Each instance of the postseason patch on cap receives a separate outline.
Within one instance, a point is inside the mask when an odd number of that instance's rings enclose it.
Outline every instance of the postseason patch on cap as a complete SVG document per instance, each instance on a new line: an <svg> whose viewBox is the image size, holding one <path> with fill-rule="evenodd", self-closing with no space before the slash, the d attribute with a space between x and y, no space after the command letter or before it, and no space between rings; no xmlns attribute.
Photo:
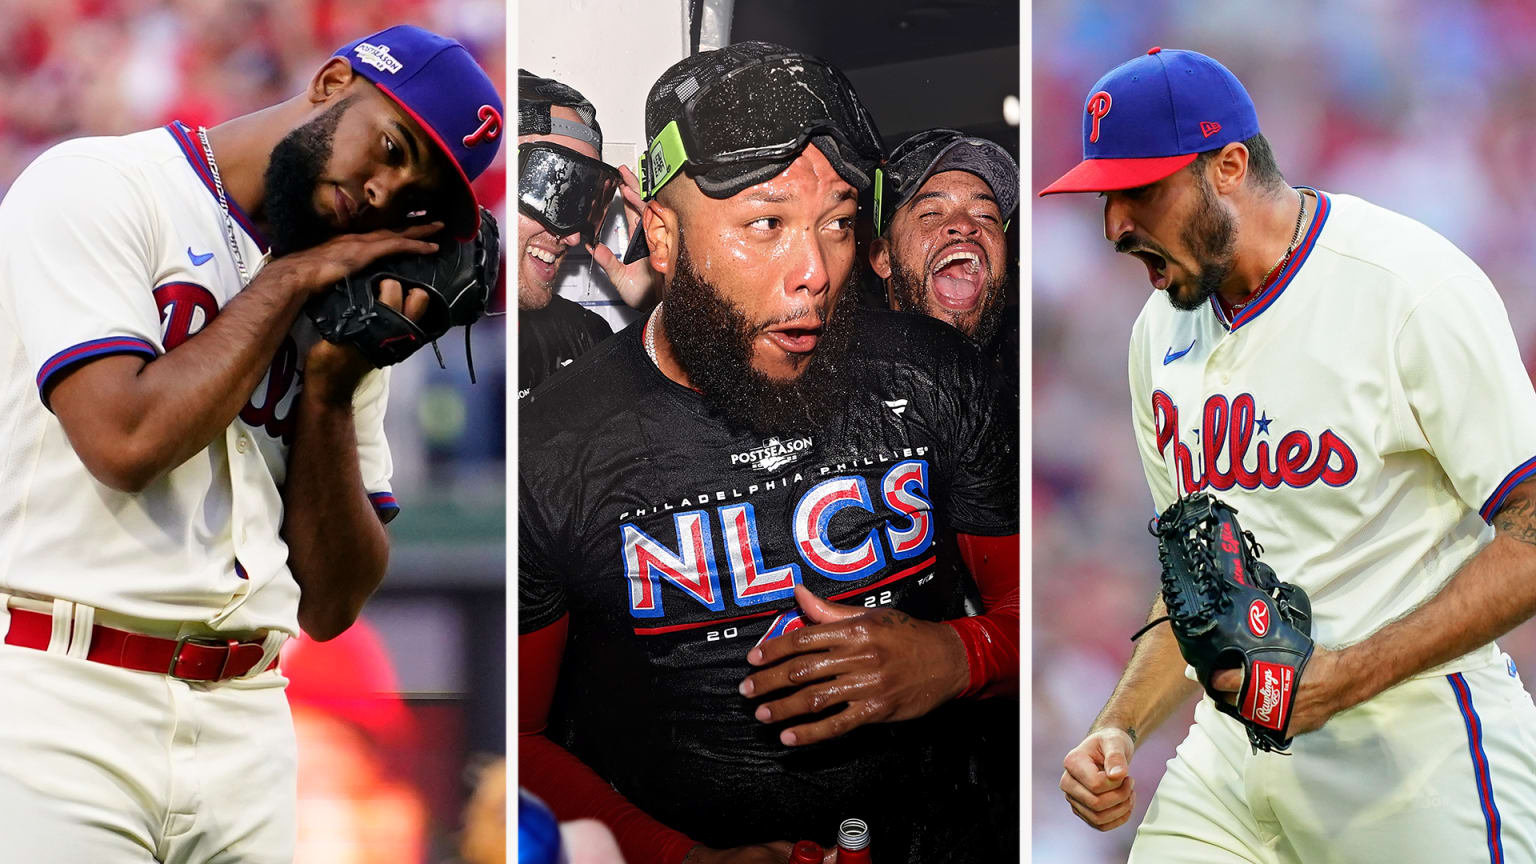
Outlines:
<svg viewBox="0 0 1536 864"><path fill-rule="evenodd" d="M453 234L463 240L473 235L479 223L479 210L470 183L484 172L497 155L502 129L503 104L495 86L463 45L457 41L412 25L394 26L342 46L333 56L346 57L356 74L370 81L414 119L455 170L456 201L446 215Z"/></svg>
<svg viewBox="0 0 1536 864"><path fill-rule="evenodd" d="M396 75L404 69L404 64L390 54L390 49L388 45L377 45L367 42L363 42L353 49L358 61L390 75Z"/></svg>
<svg viewBox="0 0 1536 864"><path fill-rule="evenodd" d="M1198 52L1153 47L1147 53L1113 68L1095 83L1083 105L1082 122L1083 161L1040 193L1099 192L1126 189L1157 182L1193 161L1197 154L1249 139L1260 132L1254 104L1239 80L1219 62Z"/></svg>

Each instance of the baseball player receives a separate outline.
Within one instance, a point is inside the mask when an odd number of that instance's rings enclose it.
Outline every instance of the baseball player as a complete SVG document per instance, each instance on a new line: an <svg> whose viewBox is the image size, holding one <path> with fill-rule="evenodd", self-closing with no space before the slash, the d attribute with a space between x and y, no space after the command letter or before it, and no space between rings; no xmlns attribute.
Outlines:
<svg viewBox="0 0 1536 864"><path fill-rule="evenodd" d="M1285 184L1245 89L1227 69L1201 53L1155 49L1110 71L1089 90L1082 119L1084 161L1040 193L1101 192L1106 236L1117 250L1142 259L1154 289L1131 333L1129 373L1135 434L1156 510L1201 489L1235 506L1278 576L1310 594L1315 649L1298 680L1255 682L1258 697L1291 705L1289 755L1250 748L1243 726L1203 698L1135 837L1132 862L1492 862L1536 860L1536 711L1512 664L1492 640L1536 612L1536 402L1499 296L1479 268L1449 242L1415 221L1351 196ZM1196 690L1167 625L1143 635L1120 682L1083 742L1067 755L1060 785L1078 816L1103 831L1127 822L1137 795L1127 769L1138 743ZM1210 682L1229 704L1244 682L1238 670L1224 670Z"/></svg>
<svg viewBox="0 0 1536 864"><path fill-rule="evenodd" d="M518 245L521 252L518 276L519 399L584 352L613 333L605 320L594 312L555 293L555 279L568 251L580 242L592 245L616 190L626 182L621 172L601 161L602 134L593 105L572 87L519 69L518 157L519 169ZM609 262L616 257L604 247ZM639 192L629 191L637 204Z"/></svg>
<svg viewBox="0 0 1536 864"><path fill-rule="evenodd" d="M871 824L882 861L994 861L991 835L974 830L976 792L966 772L974 751L964 723L968 697L1017 690L1016 457L978 354L955 330L924 317L856 309L852 289L858 190L868 188L883 151L877 129L843 74L817 58L765 43L745 42L674 63L651 88L647 105L643 227L626 256L664 274L666 299L651 314L583 356L520 405L519 573L520 781L562 818L597 817L612 828L630 864L787 862L792 839L831 844L839 820L857 814ZM988 612L965 618L959 556L970 564Z"/></svg>
<svg viewBox="0 0 1536 864"><path fill-rule="evenodd" d="M936 129L914 134L895 148L883 174L890 184L880 207L881 234L870 243L870 266L886 283L889 302L894 309L931 315L956 327L979 345L989 345L1002 327L1007 291L1007 246L1004 233L1018 203L1018 166L1006 150L994 142L946 129Z"/></svg>
<svg viewBox="0 0 1536 864"><path fill-rule="evenodd" d="M391 456L381 430L388 381L354 349L321 341L300 309L309 297L382 255L433 252L425 238L446 225L457 238L475 235L481 214L468 183L490 164L500 143L502 107L491 81L458 42L402 25L339 48L295 98L208 129L175 124L127 136L69 140L44 153L20 175L0 206L0 343L9 368L0 398L0 475L8 488L0 524L0 777L0 827L9 860L36 862L287 862L294 856L294 733L275 660L285 639L303 629L321 641L346 630L384 573L389 544L382 524L399 510L389 486ZM412 317L420 314L421 295L386 281L379 299Z"/></svg>

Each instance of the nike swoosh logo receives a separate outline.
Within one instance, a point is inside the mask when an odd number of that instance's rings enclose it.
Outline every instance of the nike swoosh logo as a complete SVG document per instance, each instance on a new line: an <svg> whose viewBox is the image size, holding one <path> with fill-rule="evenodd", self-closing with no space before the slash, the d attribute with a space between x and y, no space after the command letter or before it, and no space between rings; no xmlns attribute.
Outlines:
<svg viewBox="0 0 1536 864"><path fill-rule="evenodd" d="M1191 341L1190 345L1181 351L1175 352L1170 347L1166 353L1163 363L1167 365L1187 354L1193 347L1197 339Z"/></svg>
<svg viewBox="0 0 1536 864"><path fill-rule="evenodd" d="M206 263L213 257L213 253L207 253L199 255L192 252L189 245L186 250L189 258L194 266L200 266Z"/></svg>

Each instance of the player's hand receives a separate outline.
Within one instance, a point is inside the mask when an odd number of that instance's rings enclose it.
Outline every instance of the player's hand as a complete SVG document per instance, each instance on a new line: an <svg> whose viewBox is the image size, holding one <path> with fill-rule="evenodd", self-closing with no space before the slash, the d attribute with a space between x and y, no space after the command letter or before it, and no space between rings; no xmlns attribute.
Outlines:
<svg viewBox="0 0 1536 864"><path fill-rule="evenodd" d="M366 233L338 235L314 247L274 258L264 266L253 282L279 286L293 296L304 297L329 287L343 278L377 259L396 254L430 254L437 251L439 245L422 239L443 230L443 222L434 222L412 226L401 230L383 229Z"/></svg>
<svg viewBox="0 0 1536 864"><path fill-rule="evenodd" d="M841 710L823 719L782 730L779 739L789 747L832 739L866 723L897 721L920 717L962 692L970 679L964 646L950 625L916 619L892 608L869 609L826 602L802 586L795 586L795 597L810 626L777 637L753 648L747 655L748 663L764 668L745 678L740 693L751 698L794 687L793 692L758 706L755 716L762 723L777 723L843 705Z"/></svg>
<svg viewBox="0 0 1536 864"><path fill-rule="evenodd" d="M702 846L695 846L683 860L683 864L787 864L793 847L789 842L778 841L770 843L724 849L714 849ZM831 864L833 859L829 857L824 860L827 864Z"/></svg>
<svg viewBox="0 0 1536 864"><path fill-rule="evenodd" d="M625 266L615 253L603 243L586 245L594 261L600 266L628 306L638 309L660 285L660 275L651 268L648 257ZM620 166L623 183L620 191L624 201L625 234L626 239L641 223L641 215L644 207L638 179L628 166Z"/></svg>
<svg viewBox="0 0 1536 864"><path fill-rule="evenodd" d="M1065 757L1060 786L1076 815L1088 824L1100 831L1112 830L1129 820L1135 805L1134 779L1129 774L1129 764L1136 745L1124 729L1106 727L1091 733Z"/></svg>
<svg viewBox="0 0 1536 864"><path fill-rule="evenodd" d="M319 338L307 353L304 377L304 389L316 388L315 397L337 403L349 403L357 384L373 367L354 346L335 344ZM404 314L412 322L418 322L428 309L431 295L413 285L407 292L398 280L386 278L379 281L379 302Z"/></svg>
<svg viewBox="0 0 1536 864"><path fill-rule="evenodd" d="M1336 713L1356 703L1340 700L1348 691L1340 687L1339 652L1328 650L1320 646L1314 646L1313 652L1304 669L1296 688L1291 717L1286 732L1290 735L1299 735L1319 729ZM1228 669L1217 672L1212 678L1212 686L1228 704L1236 706L1245 675L1241 669Z"/></svg>

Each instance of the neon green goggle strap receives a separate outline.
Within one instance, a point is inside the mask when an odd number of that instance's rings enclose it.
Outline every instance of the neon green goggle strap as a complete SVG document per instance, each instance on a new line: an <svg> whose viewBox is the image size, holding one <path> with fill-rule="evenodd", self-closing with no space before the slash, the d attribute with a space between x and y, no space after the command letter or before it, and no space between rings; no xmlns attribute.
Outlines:
<svg viewBox="0 0 1536 864"><path fill-rule="evenodd" d="M883 204L884 176L883 169L877 167L874 172L873 187L873 210L874 232L876 237L882 236L884 227L883 218Z"/></svg>
<svg viewBox="0 0 1536 864"><path fill-rule="evenodd" d="M668 123L653 139L645 156L641 161L642 197L646 200L652 199L660 188L679 172L687 161L688 157L676 120Z"/></svg>

